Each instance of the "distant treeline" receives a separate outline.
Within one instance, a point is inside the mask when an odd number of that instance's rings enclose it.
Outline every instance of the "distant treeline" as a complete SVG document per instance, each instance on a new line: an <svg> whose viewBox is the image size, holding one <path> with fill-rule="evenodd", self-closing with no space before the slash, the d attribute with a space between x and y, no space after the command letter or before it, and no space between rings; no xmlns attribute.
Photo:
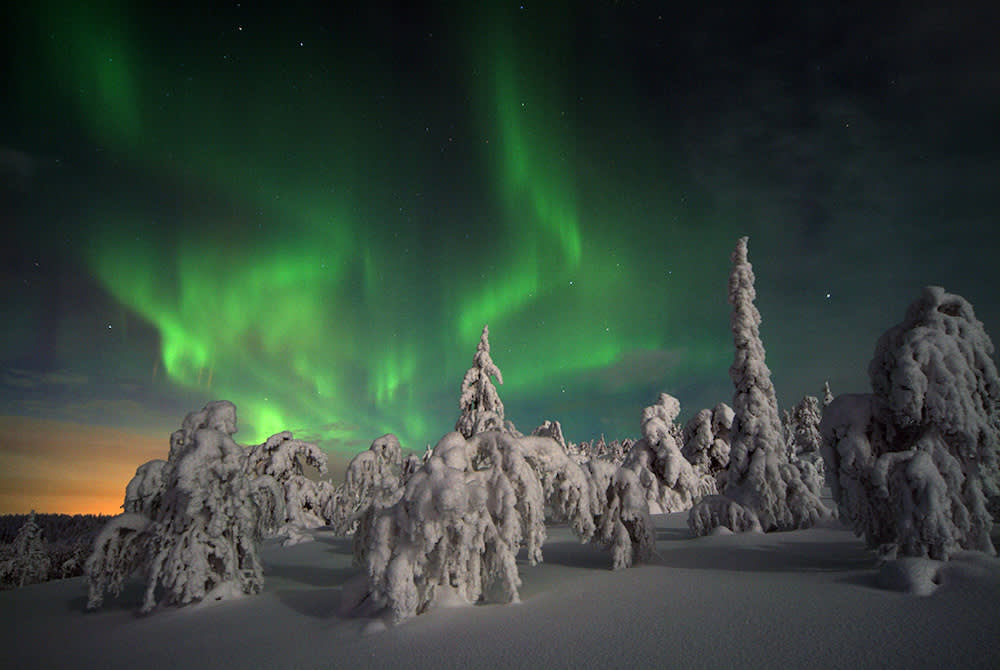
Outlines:
<svg viewBox="0 0 1000 670"><path fill-rule="evenodd" d="M106 515L99 515L35 514L35 522L42 529L44 538L47 543L63 543L74 544L80 539L92 541L99 531L112 516ZM0 515L0 544L5 544L13 542L19 530L28 518L29 514Z"/></svg>

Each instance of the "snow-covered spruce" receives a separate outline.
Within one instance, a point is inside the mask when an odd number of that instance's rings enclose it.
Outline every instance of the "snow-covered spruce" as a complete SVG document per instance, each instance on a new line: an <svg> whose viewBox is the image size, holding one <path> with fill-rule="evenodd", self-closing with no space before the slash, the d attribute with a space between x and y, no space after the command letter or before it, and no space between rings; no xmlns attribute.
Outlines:
<svg viewBox="0 0 1000 670"><path fill-rule="evenodd" d="M822 416L819 401L816 397L806 395L789 413L787 452L789 461L799 469L801 478L806 485L816 496L820 495L824 480L825 469L821 451L822 439L819 428Z"/></svg>
<svg viewBox="0 0 1000 670"><path fill-rule="evenodd" d="M33 509L20 528L10 548L9 558L0 563L0 585L7 587L18 587L43 582L49 578L51 565L42 529L37 522Z"/></svg>
<svg viewBox="0 0 1000 670"><path fill-rule="evenodd" d="M674 422L680 410L679 401L668 394L661 393L656 404L643 410L641 427L643 438L636 442L626 455L622 468L632 471L643 491L651 513L659 514L688 510L699 498L716 493L716 481L714 475L698 473L680 451L678 440L681 430Z"/></svg>
<svg viewBox="0 0 1000 670"><path fill-rule="evenodd" d="M454 429L467 438L484 431L497 430L515 432L512 424L508 425L504 418L504 407L491 378L495 377L499 384L503 384L502 374L490 356L489 332L488 325L484 325L481 337L472 365L463 378L459 403L461 412Z"/></svg>
<svg viewBox="0 0 1000 670"><path fill-rule="evenodd" d="M800 471L786 457L776 398L759 332L761 317L755 306L754 273L747 257L747 237L740 239L731 257L733 267L729 279L729 302L733 308L731 324L736 352L730 372L735 388L733 403L734 417L731 432L730 460L727 471L725 492L719 496L708 496L692 509L688 524L699 535L710 533L725 519L730 519L736 527L729 529L737 532L760 528L766 531L796 529L810 526L830 513L802 479Z"/></svg>
<svg viewBox="0 0 1000 670"><path fill-rule="evenodd" d="M289 545L312 539L306 530L327 525L327 519L322 512L334 495L334 488L328 481L310 479L305 473L304 466L311 466L321 475L327 472L327 456L315 444L295 439L289 430L271 436L262 444L251 446L248 451L248 467L253 479L269 475L283 491L285 516L283 525L277 529L276 534L284 537L284 544Z"/></svg>
<svg viewBox="0 0 1000 670"><path fill-rule="evenodd" d="M869 370L873 393L839 395L826 409L820 428L830 484L842 516L869 545L887 556L899 555L945 559L962 548L996 554L990 536L993 520L989 510L990 502L1000 496L1000 378L993 360L994 346L968 301L938 287L926 287L920 297L910 305L903 321L880 336Z"/></svg>
<svg viewBox="0 0 1000 670"><path fill-rule="evenodd" d="M700 475L709 475L716 480L716 487L719 492L724 491L726 470L729 462L730 441L730 431L734 414L731 408L724 403L719 403L712 409L702 409L691 418L684 427L682 453Z"/></svg>
<svg viewBox="0 0 1000 670"><path fill-rule="evenodd" d="M157 603L157 595L162 593L165 604L183 605L212 596L220 598L241 593L257 593L264 581L257 550L264 530L284 520L284 493L270 475L251 477L246 451L230 438L236 431L236 407L228 401L216 401L186 417L180 430L171 435L171 451L166 465L162 467L163 492L154 517L127 512L112 519L101 533L87 564L90 608L100 606L106 591L119 592L124 581L135 572L142 572L147 582L142 611L150 611Z"/></svg>
<svg viewBox="0 0 1000 670"><path fill-rule="evenodd" d="M387 506L395 502L401 495L404 477L418 468L418 464L407 458L405 472L401 446L395 434L389 433L375 439L367 450L356 455L348 465L343 484L335 488L327 506L326 514L335 532L346 535L354 533L363 516L374 505Z"/></svg>

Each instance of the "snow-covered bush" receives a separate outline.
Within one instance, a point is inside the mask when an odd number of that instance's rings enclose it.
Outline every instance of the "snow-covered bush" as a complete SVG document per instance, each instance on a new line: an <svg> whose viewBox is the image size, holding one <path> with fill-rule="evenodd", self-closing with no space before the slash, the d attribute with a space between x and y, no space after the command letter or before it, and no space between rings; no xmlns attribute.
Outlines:
<svg viewBox="0 0 1000 670"><path fill-rule="evenodd" d="M930 286L908 309L903 321L881 335L869 367L872 395L839 395L827 408L820 426L830 485L843 517L872 548L879 548L882 553L945 559L960 548L996 553L990 537L993 519L989 511L990 499L1000 497L1000 378L993 360L993 344L966 299Z"/></svg>
<svg viewBox="0 0 1000 670"><path fill-rule="evenodd" d="M312 538L303 531L327 525L327 520L323 512L334 493L334 488L328 481L311 479L305 474L304 466L311 466L321 475L327 472L327 456L314 444L295 439L290 431L283 431L268 438L264 443L250 447L248 453L248 466L253 477L270 476L283 491L285 515L284 524L276 533L286 536L285 544L294 544Z"/></svg>
<svg viewBox="0 0 1000 670"><path fill-rule="evenodd" d="M393 504L402 491L404 473L402 451L398 438L391 432L375 439L368 450L357 454L348 464L344 483L336 488L328 504L326 513L332 527L339 534L347 535L355 532L362 517L373 504L385 505ZM407 467L412 470L418 465L407 460Z"/></svg>
<svg viewBox="0 0 1000 670"><path fill-rule="evenodd" d="M87 564L90 607L100 606L105 590L116 594L129 576L141 570L147 582L142 611L149 611L156 605L159 593L167 604L183 605L212 596L219 598L244 593L257 593L264 579L257 549L264 530L284 520L284 493L270 475L252 476L246 451L230 437L236 430L236 407L227 401L216 401L186 417L180 430L171 435L171 451L166 465L162 466L163 491L154 516L127 512L112 519L99 536Z"/></svg>
<svg viewBox="0 0 1000 670"><path fill-rule="evenodd" d="M626 455L622 467L629 470L635 475L647 501L651 513L659 514L686 510L702 497L716 493L715 476L698 473L680 451L678 440L681 430L674 422L681 408L677 399L665 393L661 393L656 404L644 409L641 426L643 438L636 442Z"/></svg>
<svg viewBox="0 0 1000 670"><path fill-rule="evenodd" d="M497 430L515 432L512 424L505 422L503 404L493 383L491 377L495 377L498 384L503 384L502 374L490 356L489 332L488 325L484 325L481 337L472 365L463 378L459 403L461 414L456 423L455 429L467 438L484 431Z"/></svg>
<svg viewBox="0 0 1000 670"><path fill-rule="evenodd" d="M32 511L20 528L9 550L9 554L0 565L0 582L7 586L18 587L43 582L49 578L51 565L42 530L36 521L35 512Z"/></svg>
<svg viewBox="0 0 1000 670"><path fill-rule="evenodd" d="M802 481L799 469L788 463L774 388L772 384L759 331L761 317L754 304L755 294L753 269L747 258L747 237L740 239L731 257L733 266L729 281L729 302L733 308L731 324L736 352L730 373L735 387L729 461L723 500L710 495L693 509L688 523L699 535L712 531L715 524L729 518L739 520L737 531L759 527L766 531L806 528L830 513Z"/></svg>
<svg viewBox="0 0 1000 670"><path fill-rule="evenodd" d="M712 409L702 409L691 418L684 427L682 453L700 475L708 475L715 479L718 491L723 491L725 484L725 475L729 460L729 435L734 415L732 409L724 403L719 403Z"/></svg>

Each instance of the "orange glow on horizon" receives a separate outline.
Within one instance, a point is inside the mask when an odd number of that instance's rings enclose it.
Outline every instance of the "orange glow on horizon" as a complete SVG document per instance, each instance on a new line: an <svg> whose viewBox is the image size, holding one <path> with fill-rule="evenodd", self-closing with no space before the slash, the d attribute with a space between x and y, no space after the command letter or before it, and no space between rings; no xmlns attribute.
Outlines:
<svg viewBox="0 0 1000 670"><path fill-rule="evenodd" d="M169 435L152 435L116 428L25 417L1 416L0 433L4 436L0 448L0 514L22 514L34 510L39 513L84 514L120 514L126 485L139 465L156 458L166 458L169 451Z"/></svg>

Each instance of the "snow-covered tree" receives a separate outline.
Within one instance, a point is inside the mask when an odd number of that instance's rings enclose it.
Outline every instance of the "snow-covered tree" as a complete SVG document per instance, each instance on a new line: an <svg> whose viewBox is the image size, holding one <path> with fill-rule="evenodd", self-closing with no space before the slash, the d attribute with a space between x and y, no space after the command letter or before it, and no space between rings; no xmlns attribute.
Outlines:
<svg viewBox="0 0 1000 670"><path fill-rule="evenodd" d="M216 401L186 417L180 430L173 433L167 465L162 466L163 494L152 518L137 512L126 512L112 519L98 537L86 567L90 594L87 605L94 607L101 605L106 590L117 595L128 576L142 571L147 583L142 611L151 611L161 593L165 604L183 605L210 597L222 598L240 593L257 593L264 580L258 554L259 542L265 530L284 520L284 492L270 475L252 476L246 451L231 439L236 427L236 406L227 401Z"/></svg>
<svg viewBox="0 0 1000 670"><path fill-rule="evenodd" d="M514 557L523 545L531 565L540 560L545 533L543 489L537 477L525 460L515 438L491 430L468 440L459 432L448 433L439 441L427 463L411 477L400 500L388 508L377 509L370 522L360 525L357 538L364 546L363 554L373 600L387 609L395 622L423 612L441 590L453 590L469 603L487 599L503 602L517 601L520 581Z"/></svg>
<svg viewBox="0 0 1000 670"><path fill-rule="evenodd" d="M532 436L540 436L552 438L563 447L566 447L566 442L563 435L561 423L557 421L546 420L531 433Z"/></svg>
<svg viewBox="0 0 1000 670"><path fill-rule="evenodd" d="M712 409L702 409L691 418L684 427L682 453L700 475L709 475L716 480L717 491L722 491L725 486L725 475L729 460L729 435L734 414L731 408L724 403L719 403Z"/></svg>
<svg viewBox="0 0 1000 670"><path fill-rule="evenodd" d="M789 443L788 453L789 459L800 471L801 478L816 495L820 495L824 477L824 465L821 451L822 439L819 429L822 414L818 398L806 395L791 411L789 417Z"/></svg>
<svg viewBox="0 0 1000 670"><path fill-rule="evenodd" d="M504 407L491 378L495 377L498 384L503 384L502 374L490 356L489 332L488 325L484 325L481 337L472 365L466 373L462 383L459 404L462 413L456 423L455 430L468 438L478 433L490 430L509 430L504 418Z"/></svg>
<svg viewBox="0 0 1000 670"><path fill-rule="evenodd" d="M582 464L592 460L601 460L608 461L620 466L624 461L625 456L636 441L630 438L607 441L602 434L597 440L586 441L578 444L568 443L567 450L573 459Z"/></svg>
<svg viewBox="0 0 1000 670"><path fill-rule="evenodd" d="M269 476L283 489L285 515L284 524L276 533L286 537L284 544L288 545L310 540L311 536L304 532L308 529L324 526L328 523L323 511L334 494L334 488L328 481L310 479L305 473L304 466L313 467L321 476L327 472L327 456L315 444L295 439L290 431L283 431L268 438L264 443L250 447L248 453L248 467L253 477Z"/></svg>
<svg viewBox="0 0 1000 670"><path fill-rule="evenodd" d="M636 442L626 455L622 467L633 472L644 492L651 513L660 514L686 510L702 497L717 492L715 477L698 473L683 455L678 443L683 431L674 422L680 411L679 401L668 394L661 393L656 404L644 409L641 426L643 438Z"/></svg>
<svg viewBox="0 0 1000 670"><path fill-rule="evenodd" d="M729 280L729 302L733 308L731 324L736 352L730 372L735 388L733 404L734 417L731 430L731 445L725 492L722 496L709 496L693 508L688 523L697 534L707 534L725 519L737 524L733 531L751 530L758 527L766 531L807 527L830 513L802 480L798 469L787 461L774 387L771 382L759 329L761 317L755 305L754 273L747 257L747 237L740 239L731 257L733 265Z"/></svg>
<svg viewBox="0 0 1000 670"><path fill-rule="evenodd" d="M10 556L0 568L5 583L18 587L43 582L49 578L50 568L50 560L46 550L46 546L42 529L37 522L33 509L21 526L12 544Z"/></svg>
<svg viewBox="0 0 1000 670"><path fill-rule="evenodd" d="M1000 497L1000 378L993 360L994 346L968 301L939 287L926 287L920 297L910 305L903 320L879 338L869 371L873 394L838 396L827 408L821 424L829 481L843 517L867 543L889 557L896 554L945 559L961 548L996 553L990 536L993 520L989 510L990 499Z"/></svg>
<svg viewBox="0 0 1000 670"><path fill-rule="evenodd" d="M163 460L151 460L137 468L135 476L127 485L123 508L125 512L142 514L147 517L152 518L158 514L165 488L164 476L164 468L168 462Z"/></svg>
<svg viewBox="0 0 1000 670"><path fill-rule="evenodd" d="M404 475L402 449L398 439L394 434L389 433L375 439L368 450L357 454L348 464L344 483L336 488L327 508L327 516L336 533L346 535L354 533L365 512L374 505L387 506L395 502L402 493ZM408 462L408 469L413 470L417 464Z"/></svg>
<svg viewBox="0 0 1000 670"><path fill-rule="evenodd" d="M830 386L829 381L825 381L823 386L822 393L823 401L822 399L823 408L827 407L834 399Z"/></svg>

